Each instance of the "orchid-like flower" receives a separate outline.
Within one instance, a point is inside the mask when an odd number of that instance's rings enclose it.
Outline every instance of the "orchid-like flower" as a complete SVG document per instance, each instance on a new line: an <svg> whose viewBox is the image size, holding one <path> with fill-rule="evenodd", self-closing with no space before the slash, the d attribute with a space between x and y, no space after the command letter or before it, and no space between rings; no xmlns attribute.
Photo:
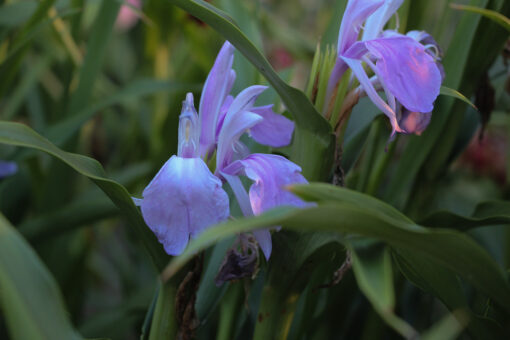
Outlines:
<svg viewBox="0 0 510 340"><path fill-rule="evenodd" d="M430 36L424 32L413 31L405 35L389 30L383 31L383 27L400 6L404 0L349 0L340 27L337 51L338 58L328 84L327 98L329 99L342 76L349 67L360 84L360 90L364 91L372 101L389 119L393 129L393 133L420 133L428 123L434 102L439 93L444 74L442 67L438 62L439 58L439 50L435 41L431 43ZM377 89L381 89L385 92L386 101L379 95ZM362 39L358 40L359 32L364 23L364 28ZM364 65L373 72L374 76L370 79Z"/></svg>
<svg viewBox="0 0 510 340"><path fill-rule="evenodd" d="M10 176L14 174L18 171L18 167L16 163L15 162L5 161L0 160L0 179L5 177Z"/></svg>
<svg viewBox="0 0 510 340"><path fill-rule="evenodd" d="M304 205L302 201L283 188L289 184L306 182L298 166L281 156L249 153L249 149L238 140L246 131L258 143L276 147L290 144L294 127L293 122L273 112L271 106L255 107L254 103L259 95L265 90L266 86L250 86L234 97L229 95L235 79L235 73L232 69L234 48L227 41L220 51L203 88L198 115L194 107L193 95L188 92L179 120L178 153L168 160L143 192L143 198L134 202L140 206L145 221L170 255L178 255L185 249L190 237L195 237L206 228L230 217L228 196L221 186L228 181L245 216L250 216L280 205ZM267 259L271 252L271 238L268 230L253 233ZM249 197L240 179L243 174L254 181ZM216 168L213 173L206 164L216 155Z"/></svg>

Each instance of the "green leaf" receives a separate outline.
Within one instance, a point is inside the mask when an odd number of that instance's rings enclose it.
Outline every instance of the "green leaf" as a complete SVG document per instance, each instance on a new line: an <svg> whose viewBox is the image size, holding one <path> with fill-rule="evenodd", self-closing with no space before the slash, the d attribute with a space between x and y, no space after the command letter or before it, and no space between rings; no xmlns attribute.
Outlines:
<svg viewBox="0 0 510 340"><path fill-rule="evenodd" d="M455 90L445 86L441 86L440 90L440 94L443 95L449 96L460 100L466 103L476 110L478 110L478 108L467 98L462 94L459 92Z"/></svg>
<svg viewBox="0 0 510 340"><path fill-rule="evenodd" d="M449 4L454 9L476 13L480 14L497 23L508 31L510 32L510 19L500 13L495 11L477 7L473 6L464 5L458 4Z"/></svg>
<svg viewBox="0 0 510 340"><path fill-rule="evenodd" d="M464 327L458 320L464 318L463 312L456 312L455 315L448 315L438 322L430 329L426 332L422 334L421 339L426 340L453 340L457 339L461 332Z"/></svg>
<svg viewBox="0 0 510 340"><path fill-rule="evenodd" d="M15 36L11 43L11 49L5 59L0 66L0 74L2 74L0 81L0 95L2 95L7 89L10 83L13 79L28 49L28 42L31 41L35 34L47 20L46 21L48 9L52 7L56 0L45 0L40 2L28 21Z"/></svg>
<svg viewBox="0 0 510 340"><path fill-rule="evenodd" d="M106 98L96 103L76 112L71 112L70 116L60 121L49 128L45 136L57 145L62 145L67 141L90 119L107 107L120 103L160 92L172 93L182 91L193 91L198 89L197 84L192 84L172 82L161 81L149 79L141 79L127 85L115 93L111 94Z"/></svg>
<svg viewBox="0 0 510 340"><path fill-rule="evenodd" d="M209 246L224 237L238 233L279 224L285 228L304 231L329 231L366 236L383 241L396 248L406 249L425 255L437 264L445 266L462 277L510 311L510 288L501 269L484 249L463 233L452 230L423 228L411 222L408 218L401 216L385 203L366 200L361 201L357 196L348 199L368 204L351 203L347 201L322 202L316 207L302 210L284 207L276 209L257 217L229 222L207 230L190 244L184 253L171 261L162 275L166 279L172 275L197 252ZM369 204L382 206L380 210L372 209ZM348 192L336 189L343 194L349 197ZM310 190L316 189L319 185L311 185ZM299 192L307 192L303 185Z"/></svg>
<svg viewBox="0 0 510 340"><path fill-rule="evenodd" d="M332 260L337 253L341 239L340 235L330 233L290 232L273 233L272 237L273 249L266 276L266 283L263 290L258 313L259 317L256 324L253 340L264 340L269 338L284 339L288 337L298 300L302 292L312 279L320 267L330 265L329 274L338 268L339 264ZM286 273L282 276L282 268Z"/></svg>
<svg viewBox="0 0 510 340"><path fill-rule="evenodd" d="M437 297L456 316L463 316L457 320L463 324L467 324L467 330L473 338L481 340L488 339L505 338L502 328L492 320L479 316L474 314L469 306L462 286L456 275L450 270L444 267L438 266L427 257L409 250L399 249L393 249L393 255L400 270L407 279L422 290ZM462 314L456 314L459 310Z"/></svg>
<svg viewBox="0 0 510 340"><path fill-rule="evenodd" d="M31 339L35 340L60 339L81 339L81 337L73 328L64 305L63 298L53 277L29 245L0 213L0 304L10 334L13 340Z"/></svg>
<svg viewBox="0 0 510 340"><path fill-rule="evenodd" d="M355 277L359 287L377 312L385 322L405 338L409 339L417 337L418 333L408 324L394 314L395 302L395 298L391 257L389 249L379 244L374 245L372 244L367 245L360 242L355 242L353 246L349 246L352 258L352 266Z"/></svg>
<svg viewBox="0 0 510 340"><path fill-rule="evenodd" d="M92 26L93 28L87 46L87 52L85 56L84 61L79 74L79 82L75 91L71 96L68 113L74 113L84 108L90 99L96 78L99 75L109 39L112 33L114 24L121 4L119 1L102 0L97 16Z"/></svg>
<svg viewBox="0 0 510 340"><path fill-rule="evenodd" d="M0 122L0 143L31 148L45 152L59 159L74 169L81 174L91 179L114 203L118 207L143 243L157 269L162 269L168 261L168 257L165 253L153 234L146 225L139 211L135 206L126 188L114 181L107 178L101 165L95 160L84 156L63 151L28 127L22 124L7 122Z"/></svg>
<svg viewBox="0 0 510 340"><path fill-rule="evenodd" d="M457 229L458 230L467 230L476 227L503 224L510 224L510 202L502 201L491 201L489 202L483 202L477 205L470 216L465 216L456 214L449 211L438 211L428 215L423 219L418 222L422 225L426 226Z"/></svg>

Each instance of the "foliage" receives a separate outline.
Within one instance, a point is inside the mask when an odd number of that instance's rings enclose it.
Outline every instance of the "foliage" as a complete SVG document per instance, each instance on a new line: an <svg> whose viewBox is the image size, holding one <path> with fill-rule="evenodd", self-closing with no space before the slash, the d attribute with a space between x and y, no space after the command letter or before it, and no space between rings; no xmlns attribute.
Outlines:
<svg viewBox="0 0 510 340"><path fill-rule="evenodd" d="M507 277L510 264L510 93L508 34L510 1L472 0L466 6L450 0L405 0L399 11L400 32L416 29L430 31L444 51L445 80L426 131L420 136L401 134L391 141L389 124L371 102L363 97L346 116L339 112L353 83L346 77L338 87L336 101L328 108L323 98L336 55L334 46L346 1L146 0L140 10L128 0L137 21L133 27L122 26L118 16L122 1L48 0L10 0L0 5L0 160L16 161L18 173L0 180L0 339L67 339L90 338L129 339L309 339L356 338L493 339L510 337L510 284ZM237 206L231 206L235 218L207 230L191 241L184 253L171 259L163 250L133 202L167 158L176 153L179 109L186 92L198 94L223 40L229 40L235 48L236 92L250 85L263 84L271 87L256 104L270 104L297 124L291 146L274 149L246 141L251 151L281 154L301 166L311 185L293 185L287 189L312 204L305 209L278 207L256 217L241 218ZM261 255L253 276L216 287L215 278L238 234L272 226L283 227L273 234L273 253L267 262Z"/></svg>

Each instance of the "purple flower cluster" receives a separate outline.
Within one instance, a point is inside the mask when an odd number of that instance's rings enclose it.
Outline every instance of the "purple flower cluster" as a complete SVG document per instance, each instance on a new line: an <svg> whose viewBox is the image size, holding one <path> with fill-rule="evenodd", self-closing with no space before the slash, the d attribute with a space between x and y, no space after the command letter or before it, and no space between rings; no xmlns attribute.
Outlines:
<svg viewBox="0 0 510 340"><path fill-rule="evenodd" d="M234 48L227 41L220 51L204 85L197 114L191 93L187 94L179 119L178 152L167 161L143 192L143 199L134 201L140 206L145 221L170 255L177 255L183 252L190 238L196 236L206 228L230 217L229 198L223 187L224 182L228 182L245 216L259 214L274 207L282 205L305 206L304 202L283 188L288 184L307 182L302 175L300 167L281 156L257 153L252 154L239 138L246 132L258 143L274 147L281 147L290 144L294 128L294 122L272 111L272 106L254 107L257 97L265 90L266 86L250 86L234 97L230 95L235 79L235 72L232 68ZM260 230L252 233L267 259L271 253L271 238L269 230ZM239 177L244 175L253 181L248 194ZM216 168L213 173L208 166L215 159Z"/></svg>
<svg viewBox="0 0 510 340"><path fill-rule="evenodd" d="M350 0L347 5L340 28L337 48L338 58L328 84L327 98L331 98L332 93L346 70L350 68L360 84L361 89L371 100L389 119L394 133L421 133L428 124L435 99L439 95L441 84L444 78L444 72L440 62L440 50L431 36L424 32L412 31L404 35L391 30L382 30L389 19L395 13L404 0ZM377 89L382 89L387 97L385 101L378 93ZM366 68L370 69L374 76L369 78ZM365 28L360 40L359 33L362 26Z"/></svg>

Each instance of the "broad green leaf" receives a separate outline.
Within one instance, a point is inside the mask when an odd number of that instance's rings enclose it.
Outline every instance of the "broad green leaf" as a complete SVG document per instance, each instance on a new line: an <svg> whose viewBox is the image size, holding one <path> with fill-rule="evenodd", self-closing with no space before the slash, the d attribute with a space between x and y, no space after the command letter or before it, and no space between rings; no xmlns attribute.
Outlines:
<svg viewBox="0 0 510 340"><path fill-rule="evenodd" d="M134 230L140 238L154 263L157 269L162 269L169 258L163 251L153 234L146 225L139 211L135 206L126 188L114 181L107 178L101 165L95 160L84 156L63 151L28 127L22 124L7 122L0 122L0 143L31 148L42 151L54 156L73 168L79 173L91 179L114 203L118 207Z"/></svg>
<svg viewBox="0 0 510 340"><path fill-rule="evenodd" d="M441 86L440 90L440 94L443 95L449 96L460 100L464 102L469 105L476 110L478 110L476 106L467 98L462 94L459 92L455 90L445 86Z"/></svg>
<svg viewBox="0 0 510 340"><path fill-rule="evenodd" d="M496 11L477 7L458 4L449 4L454 9L480 14L497 23L508 31L510 32L510 19L500 13Z"/></svg>
<svg viewBox="0 0 510 340"><path fill-rule="evenodd" d="M80 70L78 86L71 96L68 113L73 113L85 108L91 96L95 81L100 72L106 50L121 3L118 1L102 0L97 16L92 27L93 27L87 46L87 50L83 64Z"/></svg>
<svg viewBox="0 0 510 340"><path fill-rule="evenodd" d="M483 226L503 224L510 224L510 202L502 201L493 201L489 202L483 202L477 205L471 215L465 216L460 215L447 211L438 211L428 215L423 219L418 222L422 225L426 226L457 229L458 230L466 230L477 227Z"/></svg>
<svg viewBox="0 0 510 340"><path fill-rule="evenodd" d="M414 223L399 211L390 205L378 199L366 194L346 188L338 187L323 183L312 183L309 185L295 185L288 187L291 191L303 199L308 201L319 202L337 201L349 203L363 207L409 223Z"/></svg>
<svg viewBox="0 0 510 340"><path fill-rule="evenodd" d="M400 334L407 339L415 338L419 334L411 326L394 314L395 302L395 298L391 257L390 253L388 248L380 245L362 245L358 242L349 247L352 258L352 267L357 282L360 289L365 295L377 312L386 323Z"/></svg>
<svg viewBox="0 0 510 340"><path fill-rule="evenodd" d="M393 254L399 269L408 280L424 291L437 297L456 316L460 315L453 312L460 311L462 316L459 320L462 324L467 324L467 330L472 337L480 340L504 337L502 328L494 322L488 319L474 314L469 306L462 286L456 275L451 270L437 265L425 256L421 255L409 250L399 249L394 249Z"/></svg>
<svg viewBox="0 0 510 340"><path fill-rule="evenodd" d="M31 339L36 340L63 339L81 339L80 335L74 330L65 308L62 296L54 279L33 250L4 217L0 213L0 304L2 313L5 318L9 332L13 340Z"/></svg>
<svg viewBox="0 0 510 340"><path fill-rule="evenodd" d="M206 2L199 0L168 0L173 4L179 7L208 24L221 34L237 48L265 77L278 93L286 106L300 127L311 132L326 146L331 142L329 136L331 129L327 122L316 110L310 101L303 92L287 84L280 78L271 65L263 55L238 27L236 23L225 13Z"/></svg>
<svg viewBox="0 0 510 340"><path fill-rule="evenodd" d="M396 216L395 212L388 209L383 212L373 209L368 206L339 201L335 202L320 202L317 207L303 210L288 208L275 209L258 217L229 222L207 230L200 236L191 242L185 252L180 256L172 260L163 273L165 279L170 277L198 251L206 248L220 239L233 234L274 225L281 225L286 228L304 231L328 231L353 234L370 237L383 241L396 248L411 250L427 256L438 265L443 265L455 272L483 292L510 310L510 288L501 269L484 249L470 238L462 233L453 230L429 229L418 226L407 219Z"/></svg>

